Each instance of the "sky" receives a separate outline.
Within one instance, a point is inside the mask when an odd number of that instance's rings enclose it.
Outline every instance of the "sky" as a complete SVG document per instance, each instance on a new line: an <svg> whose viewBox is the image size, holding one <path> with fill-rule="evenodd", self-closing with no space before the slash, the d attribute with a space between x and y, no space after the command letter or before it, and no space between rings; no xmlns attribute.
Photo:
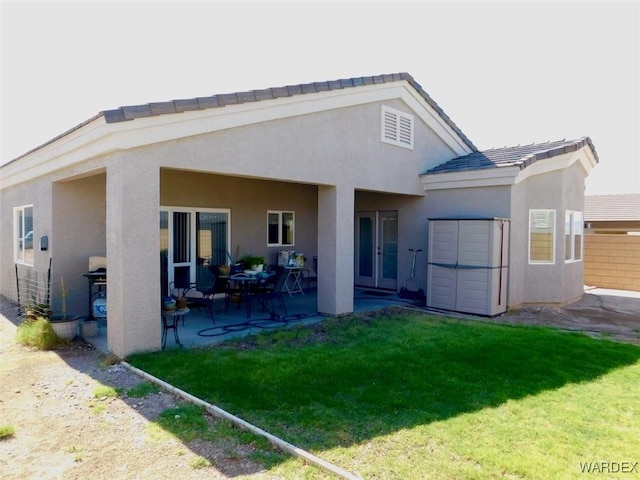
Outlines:
<svg viewBox="0 0 640 480"><path fill-rule="evenodd" d="M124 106L312 82L408 71L477 147L483 149L590 136L595 146L600 162L587 179L586 194L640 193L640 2L459 1L323 2L212 1L188 2L89 2L1 2L1 123L2 165L103 111Z"/></svg>

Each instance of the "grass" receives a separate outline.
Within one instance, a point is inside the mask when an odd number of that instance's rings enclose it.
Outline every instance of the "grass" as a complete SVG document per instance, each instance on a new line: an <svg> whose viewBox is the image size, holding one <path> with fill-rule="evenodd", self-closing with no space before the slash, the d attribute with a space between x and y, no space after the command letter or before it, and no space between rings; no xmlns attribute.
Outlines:
<svg viewBox="0 0 640 480"><path fill-rule="evenodd" d="M14 436L15 434L15 428L13 425L7 424L2 424L4 425L0 425L0 441L3 440L8 439Z"/></svg>
<svg viewBox="0 0 640 480"><path fill-rule="evenodd" d="M126 391L127 396L131 398L142 398L150 394L157 393L160 391L160 387L156 384L148 382L141 382L135 386L130 388Z"/></svg>
<svg viewBox="0 0 640 480"><path fill-rule="evenodd" d="M94 398L110 398L119 396L120 390L116 388L109 386L99 385L94 388L93 393Z"/></svg>
<svg viewBox="0 0 640 480"><path fill-rule="evenodd" d="M72 446L67 447L66 452L74 455L74 461L77 462L81 462L83 459L83 449L74 445L70 445Z"/></svg>
<svg viewBox="0 0 640 480"><path fill-rule="evenodd" d="M18 327L16 333L16 339L18 343L27 346L31 346L43 350L52 350L65 343L65 342L58 337L54 331L51 325L45 317L37 317L35 318L29 318L23 321Z"/></svg>
<svg viewBox="0 0 640 480"><path fill-rule="evenodd" d="M365 478L494 478L503 476L534 479L579 477L581 461L640 461L640 389L633 387L640 382L640 348L546 328L504 326L481 322L451 320L419 314L388 314L376 317L358 316L324 321L317 326L285 330L241 340L210 349L169 351L131 356L130 363Z"/></svg>
<svg viewBox="0 0 640 480"><path fill-rule="evenodd" d="M157 418L150 423L147 432L149 440L153 442L160 442L172 437L176 438L187 444L198 440L210 442L224 447L224 454L227 458L240 459L245 456L262 464L272 466L285 461L284 455L273 447L263 438L235 428L230 422L218 419L214 421L206 415L201 407L187 403L163 411ZM202 456L196 456L190 460L189 465L196 470L212 466L210 460ZM242 448L249 445L251 448Z"/></svg>

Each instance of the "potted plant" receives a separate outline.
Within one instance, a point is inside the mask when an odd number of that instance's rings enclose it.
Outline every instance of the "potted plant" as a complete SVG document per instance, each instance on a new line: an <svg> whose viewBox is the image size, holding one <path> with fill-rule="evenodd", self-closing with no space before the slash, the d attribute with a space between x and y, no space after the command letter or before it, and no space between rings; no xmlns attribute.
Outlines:
<svg viewBox="0 0 640 480"><path fill-rule="evenodd" d="M265 261L266 261L266 257L252 254L244 254L239 260L246 265L246 267L258 272L263 270Z"/></svg>
<svg viewBox="0 0 640 480"><path fill-rule="evenodd" d="M180 296L180 297L176 299L176 308L180 310L180 309L184 309L187 308L188 302L186 297L182 296Z"/></svg>
<svg viewBox="0 0 640 480"><path fill-rule="evenodd" d="M61 278L61 301L62 315L50 315L48 320L57 335L64 340L73 340L76 336L78 332L79 316L75 315L67 315L66 306L66 290L63 278Z"/></svg>

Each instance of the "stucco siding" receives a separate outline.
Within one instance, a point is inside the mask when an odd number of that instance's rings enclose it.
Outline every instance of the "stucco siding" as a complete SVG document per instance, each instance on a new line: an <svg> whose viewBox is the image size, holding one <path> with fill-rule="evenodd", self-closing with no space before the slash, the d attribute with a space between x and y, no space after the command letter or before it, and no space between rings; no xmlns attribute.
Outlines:
<svg viewBox="0 0 640 480"><path fill-rule="evenodd" d="M14 225L13 208L28 205L33 205L33 266L20 266L20 272L44 285L48 268L51 249L51 234L52 230L51 207L51 183L46 179L38 179L29 184L24 184L4 190L0 194L0 210L4 224L0 230L0 294L12 300L17 300L15 265L14 260ZM40 251L39 244L41 236L47 236L50 241L50 248L46 251Z"/></svg>
<svg viewBox="0 0 640 480"><path fill-rule="evenodd" d="M412 257L409 248L424 250L417 255L415 275L418 282L424 290L426 282L426 257L428 225L426 211L427 199L423 196L411 196L393 195L364 191L357 191L356 196L356 205L355 210L359 212L368 211L372 212L379 211L398 211L397 265L397 274L398 288L402 287L403 282L409 277Z"/></svg>
<svg viewBox="0 0 640 480"><path fill-rule="evenodd" d="M454 154L428 127L416 119L415 146L413 150L381 143L381 103L368 105L337 109L318 113L245 126L139 148L130 152L138 161L163 167L302 183L318 185L350 185L354 188L418 195L423 194L418 174L429 166L453 158ZM402 102L389 102L396 108L411 112Z"/></svg>
<svg viewBox="0 0 640 480"><path fill-rule="evenodd" d="M513 188L519 191L521 203L514 202L514 218L526 219L523 228L519 230L525 234L511 240L521 244L513 249L520 250L526 260L523 266L523 285L522 298L515 300L517 304L537 303L564 304L579 298L583 290L583 262L565 263L565 210L584 211L584 172L578 162L568 168L530 177ZM554 264L529 264L529 209L549 209L555 211L555 219Z"/></svg>
<svg viewBox="0 0 640 480"><path fill-rule="evenodd" d="M52 206L51 252L52 262L52 307L54 311L61 311L61 288L63 280L67 291L66 306L69 313L86 316L89 312L88 281L82 275L88 271L88 259L92 256L106 256L106 223L105 214L106 176L105 173L93 176L70 181L53 183L52 198L51 202Z"/></svg>
<svg viewBox="0 0 640 480"><path fill-rule="evenodd" d="M418 199L400 199L405 206L399 220L401 233L398 238L407 240L403 241L405 249L399 246L400 266L400 280L407 278L409 273L410 259L408 248L423 248L423 253L417 258L416 269L416 276L426 290L427 274L428 242L428 219L449 217L486 218L496 217L503 218L510 218L510 187L502 186L498 187L470 188L466 189L446 189L427 192L425 197Z"/></svg>
<svg viewBox="0 0 640 480"><path fill-rule="evenodd" d="M295 215L295 244L285 248L303 252L308 260L307 268L311 269L311 259L317 252L317 237L318 231L317 202L318 194L316 186L300 184L207 174L168 169L162 169L160 177L160 202L163 207L216 208L230 209L232 255L238 247L241 255L245 253L266 254L268 263L276 263L278 251L284 247L268 247L266 234L267 210L293 211Z"/></svg>

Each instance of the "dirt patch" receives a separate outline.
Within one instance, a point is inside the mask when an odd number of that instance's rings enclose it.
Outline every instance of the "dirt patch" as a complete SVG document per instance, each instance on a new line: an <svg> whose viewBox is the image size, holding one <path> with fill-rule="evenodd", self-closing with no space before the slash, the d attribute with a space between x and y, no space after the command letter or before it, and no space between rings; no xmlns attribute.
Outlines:
<svg viewBox="0 0 640 480"><path fill-rule="evenodd" d="M582 298L578 301L563 307L539 306L528 307L496 317L493 321L500 323L547 326L551 326L567 330L583 332L596 338L606 338L618 341L640 345L640 296L630 292L628 296L610 293L606 291L593 290L584 294Z"/></svg>
<svg viewBox="0 0 640 480"><path fill-rule="evenodd" d="M163 435L160 439L150 436L149 425L162 411L185 403L179 398L162 390L139 399L126 396L94 398L95 387L102 385L128 389L142 383L142 379L122 365L107 365L103 354L82 341L76 341L68 347L48 352L32 350L15 343L15 324L0 315L0 425L12 425L16 431L14 437L0 441L0 479L71 479L82 478L105 479L225 479L245 475L266 479L264 467L250 459L253 447L222 439L216 443L197 441L187 444L173 437ZM212 465L195 469L200 456L209 461ZM5 316L12 314L11 309L0 309ZM219 421L209 416L209 422Z"/></svg>

